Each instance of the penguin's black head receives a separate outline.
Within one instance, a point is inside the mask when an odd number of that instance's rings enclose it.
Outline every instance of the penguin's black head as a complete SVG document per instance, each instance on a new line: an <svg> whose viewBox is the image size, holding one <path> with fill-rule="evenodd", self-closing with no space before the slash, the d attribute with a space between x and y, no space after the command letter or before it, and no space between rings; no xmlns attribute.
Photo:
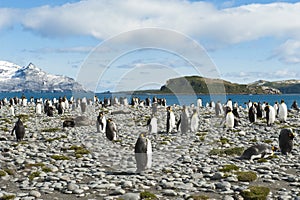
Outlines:
<svg viewBox="0 0 300 200"><path fill-rule="evenodd" d="M289 137L290 139L294 139L295 135L295 133L291 130L289 133Z"/></svg>
<svg viewBox="0 0 300 200"><path fill-rule="evenodd" d="M18 118L18 121L16 123L19 125L23 125L23 121L22 123L21 118Z"/></svg>
<svg viewBox="0 0 300 200"><path fill-rule="evenodd" d="M103 111L99 112L99 115L100 117L104 115Z"/></svg>
<svg viewBox="0 0 300 200"><path fill-rule="evenodd" d="M147 135L147 133L142 133L138 136L141 138L145 138Z"/></svg>
<svg viewBox="0 0 300 200"><path fill-rule="evenodd" d="M226 113L226 114L232 111L230 107L228 106L227 105L225 109Z"/></svg>

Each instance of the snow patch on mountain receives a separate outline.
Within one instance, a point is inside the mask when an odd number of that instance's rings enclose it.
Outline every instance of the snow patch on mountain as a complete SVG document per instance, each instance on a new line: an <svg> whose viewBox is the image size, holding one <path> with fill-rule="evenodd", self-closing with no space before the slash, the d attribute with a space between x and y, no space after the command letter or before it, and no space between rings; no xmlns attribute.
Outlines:
<svg viewBox="0 0 300 200"><path fill-rule="evenodd" d="M76 91L85 91L82 86L73 79L65 76L48 74L37 67L31 63L29 65L22 67L13 63L5 61L0 61L0 91L5 92L18 92L23 91L42 92L53 92Z"/></svg>
<svg viewBox="0 0 300 200"><path fill-rule="evenodd" d="M16 71L17 71L23 67L20 67L20 66L13 63L12 63L5 61L0 61L0 81L6 81L6 80L11 78L15 75Z"/></svg>

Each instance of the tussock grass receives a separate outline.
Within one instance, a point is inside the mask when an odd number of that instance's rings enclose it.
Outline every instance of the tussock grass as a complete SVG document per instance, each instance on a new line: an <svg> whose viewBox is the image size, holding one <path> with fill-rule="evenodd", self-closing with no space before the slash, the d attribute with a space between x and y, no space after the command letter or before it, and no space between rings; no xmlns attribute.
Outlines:
<svg viewBox="0 0 300 200"><path fill-rule="evenodd" d="M186 199L199 200L207 200L210 198L208 196L204 195L194 195L190 196Z"/></svg>
<svg viewBox="0 0 300 200"><path fill-rule="evenodd" d="M0 199L3 200L8 200L15 199L16 196L12 194L13 195L3 195Z"/></svg>
<svg viewBox="0 0 300 200"><path fill-rule="evenodd" d="M266 200L269 193L270 193L270 189L266 187L262 186L251 186L246 190L241 191L240 195L246 200Z"/></svg>
<svg viewBox="0 0 300 200"><path fill-rule="evenodd" d="M239 167L235 165L231 164L226 164L228 165L224 165L221 169L220 167L219 171L224 172L229 172L239 170Z"/></svg>
<svg viewBox="0 0 300 200"><path fill-rule="evenodd" d="M221 137L223 138L220 138L219 143L220 141L222 145L229 143L229 139L225 138Z"/></svg>
<svg viewBox="0 0 300 200"><path fill-rule="evenodd" d="M66 156L62 155L52 155L51 158L55 160L69 160L70 158Z"/></svg>
<svg viewBox="0 0 300 200"><path fill-rule="evenodd" d="M29 163L31 164L26 164L25 166L26 168L37 167L43 167L46 165L43 163Z"/></svg>
<svg viewBox="0 0 300 200"><path fill-rule="evenodd" d="M257 176L255 172L249 171L245 171L243 172L236 172L238 180L242 182L251 182L257 179Z"/></svg>
<svg viewBox="0 0 300 200"><path fill-rule="evenodd" d="M9 175L14 175L15 174L13 170L8 168L4 168L3 170Z"/></svg>
<svg viewBox="0 0 300 200"><path fill-rule="evenodd" d="M0 177L5 176L6 176L7 173L3 170L0 170Z"/></svg>
<svg viewBox="0 0 300 200"><path fill-rule="evenodd" d="M157 196L154 194L148 191L144 191L140 193L140 199L153 200L158 200Z"/></svg>
<svg viewBox="0 0 300 200"><path fill-rule="evenodd" d="M31 182L34 178L35 178L40 176L40 172L38 171L34 172L33 172L28 176L30 177L28 177Z"/></svg>
<svg viewBox="0 0 300 200"><path fill-rule="evenodd" d="M61 128L57 127L54 127L50 128L46 128L41 130L41 132L56 132L61 131Z"/></svg>
<svg viewBox="0 0 300 200"><path fill-rule="evenodd" d="M42 171L46 173L51 172L52 172L51 168L47 167L42 167Z"/></svg>
<svg viewBox="0 0 300 200"><path fill-rule="evenodd" d="M81 158L84 154L88 154L91 152L85 148L81 146L78 146L74 145L70 147L69 150L74 150L75 152L75 157L77 158Z"/></svg>

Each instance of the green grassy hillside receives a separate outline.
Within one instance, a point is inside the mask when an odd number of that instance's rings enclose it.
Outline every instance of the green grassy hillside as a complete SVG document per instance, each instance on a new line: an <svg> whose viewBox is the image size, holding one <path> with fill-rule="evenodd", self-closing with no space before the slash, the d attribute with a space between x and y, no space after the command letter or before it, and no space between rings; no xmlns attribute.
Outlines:
<svg viewBox="0 0 300 200"><path fill-rule="evenodd" d="M190 93L192 92L200 94L212 94L216 93L221 94L219 93L236 94L261 94L265 93L261 86L249 86L245 84L241 84L233 83L219 79L214 79L206 78L198 76L188 76L184 77L176 78L168 80L166 84L165 85L161 87L160 92L165 93Z"/></svg>

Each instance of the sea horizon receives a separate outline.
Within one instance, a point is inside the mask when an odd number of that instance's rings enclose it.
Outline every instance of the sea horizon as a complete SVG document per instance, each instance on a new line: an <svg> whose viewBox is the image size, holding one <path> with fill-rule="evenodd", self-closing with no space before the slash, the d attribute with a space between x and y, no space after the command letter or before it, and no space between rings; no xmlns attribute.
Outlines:
<svg viewBox="0 0 300 200"><path fill-rule="evenodd" d="M201 98L204 106L211 101L218 102L216 101L221 101L221 103L225 103L230 98L233 102L237 102L239 105L243 106L245 102L251 101L254 102L269 102L272 106L276 101L279 102L283 99L286 103L289 108L294 101L300 102L300 94L181 94L143 93L138 93L138 94L126 92L113 92L109 93L105 92L98 93L90 92L69 92L41 92L43 93L35 92L0 92L0 99L7 98L19 97L19 99L23 95L28 99L32 97L36 99L37 98L50 99L62 97L66 96L69 100L70 97L81 98L85 97L91 99L96 95L101 102L105 98L118 97L116 98L124 97L128 98L128 102L133 97L137 97L141 100L145 100L146 98L150 98L152 100L153 97L161 98L165 98L167 101L167 105L188 105L197 103L197 99Z"/></svg>

